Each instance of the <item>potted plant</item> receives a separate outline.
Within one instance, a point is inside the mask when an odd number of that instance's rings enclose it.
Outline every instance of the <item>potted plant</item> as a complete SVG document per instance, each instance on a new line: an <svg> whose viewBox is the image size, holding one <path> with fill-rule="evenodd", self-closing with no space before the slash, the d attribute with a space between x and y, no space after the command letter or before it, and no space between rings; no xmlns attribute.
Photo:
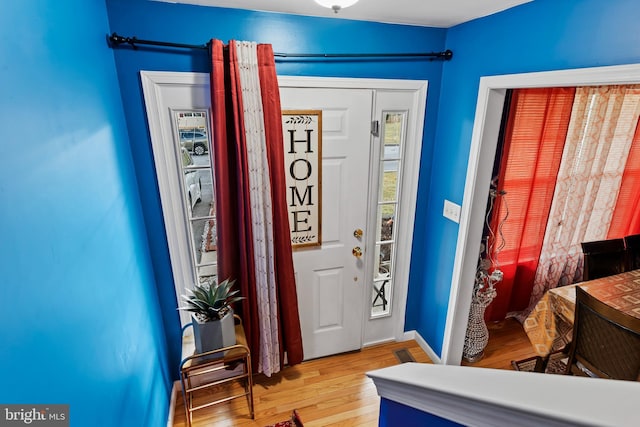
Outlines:
<svg viewBox="0 0 640 427"><path fill-rule="evenodd" d="M244 298L237 296L239 291L232 290L235 280L226 279L218 284L215 280L213 283L196 284L193 290L188 289L186 295L181 295L186 305L178 309L192 312L193 327L196 353L203 353L236 344L233 311L231 304Z"/></svg>

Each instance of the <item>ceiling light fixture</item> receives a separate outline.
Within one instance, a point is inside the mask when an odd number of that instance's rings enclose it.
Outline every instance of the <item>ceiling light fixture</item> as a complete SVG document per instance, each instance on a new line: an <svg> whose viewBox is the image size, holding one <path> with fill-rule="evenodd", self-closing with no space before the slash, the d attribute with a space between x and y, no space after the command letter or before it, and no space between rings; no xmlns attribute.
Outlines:
<svg viewBox="0 0 640 427"><path fill-rule="evenodd" d="M340 10L344 8L349 7L355 4L359 0L313 0L318 4L324 7L332 9L336 14Z"/></svg>

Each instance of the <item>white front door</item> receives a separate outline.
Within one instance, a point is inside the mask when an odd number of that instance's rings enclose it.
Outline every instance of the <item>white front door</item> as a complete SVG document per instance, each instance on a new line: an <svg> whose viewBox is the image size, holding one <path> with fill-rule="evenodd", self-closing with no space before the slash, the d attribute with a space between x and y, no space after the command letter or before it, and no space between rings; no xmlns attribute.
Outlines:
<svg viewBox="0 0 640 427"><path fill-rule="evenodd" d="M365 260L353 255L354 248L359 247L364 251L364 240L354 236L354 230L361 229L365 237L368 208L369 158L371 142L371 120L374 91L365 89L353 89L280 87L282 110L322 110L322 213L321 217L322 245L318 247L308 247L296 249L293 255L298 295L305 360L358 349L362 347L363 323L366 297Z"/></svg>

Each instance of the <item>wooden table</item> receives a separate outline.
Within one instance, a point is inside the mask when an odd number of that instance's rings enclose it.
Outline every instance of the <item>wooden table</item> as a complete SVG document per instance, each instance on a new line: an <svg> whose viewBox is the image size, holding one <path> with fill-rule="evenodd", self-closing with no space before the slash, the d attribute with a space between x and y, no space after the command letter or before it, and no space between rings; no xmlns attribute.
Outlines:
<svg viewBox="0 0 640 427"><path fill-rule="evenodd" d="M628 272L549 290L537 304L534 309L524 322L524 329L536 352L539 356L546 358L553 352L561 349L571 342L575 305L575 287L579 286L598 299L615 308L636 317L640 318L640 270L634 270Z"/></svg>

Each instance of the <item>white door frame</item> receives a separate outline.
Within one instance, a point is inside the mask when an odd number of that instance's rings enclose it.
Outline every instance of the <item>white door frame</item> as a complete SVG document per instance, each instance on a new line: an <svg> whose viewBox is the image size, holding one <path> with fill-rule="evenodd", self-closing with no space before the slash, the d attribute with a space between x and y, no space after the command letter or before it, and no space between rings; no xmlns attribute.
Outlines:
<svg viewBox="0 0 640 427"><path fill-rule="evenodd" d="M399 227L397 231L398 240L404 242L397 249L395 270L393 316L394 320L394 339L400 341L404 339L404 329L410 264L417 196L417 192L423 133L424 120L426 109L427 81L419 80L374 79L352 78L323 77L278 76L279 87L337 88L406 91L414 93L413 104L410 111L416 118L414 127L408 130L403 177L400 210ZM364 301L370 301L370 286L363 287L363 295ZM364 309L363 325L369 325L370 309ZM371 224L367 224L367 229L372 230ZM374 344L363 342L363 346ZM371 270L367 264L366 271Z"/></svg>
<svg viewBox="0 0 640 427"><path fill-rule="evenodd" d="M209 75L203 73L148 71L141 71L140 75L149 126L150 137L162 207L164 222L172 268L176 297L179 305L181 300L181 295L185 295L187 288L191 288L196 281L191 258L192 250L190 246L185 214L183 210L183 196L174 174L178 167L174 164L177 160L173 152L167 152L165 142L174 140L171 126L162 118L169 114L168 108L179 108L167 100L167 91L176 88L189 88L192 98L191 103L197 103L192 108L207 109L210 104ZM191 321L189 313L181 309L179 313L182 328Z"/></svg>
<svg viewBox="0 0 640 427"><path fill-rule="evenodd" d="M424 120L426 109L427 81L416 80L369 79L322 77L277 76L280 87L337 88L406 91L414 93L411 110L416 119L414 128L408 130L403 179L403 185L398 234L398 240L405 242L397 248L393 316L396 320L394 331L396 340L402 340L404 336L404 325L413 234ZM162 104L162 86L184 86L199 87L204 91L209 84L209 73L150 71L141 71L142 85L146 100L151 141L160 141L173 136L160 124L160 116L166 112L158 110ZM184 243L189 240L179 215L169 216L165 215L164 219L169 243L176 295L179 301L181 295L185 293L187 285L193 281L190 265L184 254L189 252ZM168 181L170 168L162 160L156 163L157 177L161 193L171 188ZM177 209L180 196L174 189L160 199L167 212ZM363 325L367 324L371 313L365 309ZM184 315L180 317L183 323L188 322L188 317ZM368 301L369 294L363 295L364 301ZM210 98L208 93L203 95L203 100ZM182 248L172 252L171 247ZM369 287L363 287L363 292L367 291ZM198 109L206 106L198 104Z"/></svg>
<svg viewBox="0 0 640 427"><path fill-rule="evenodd" d="M622 84L640 84L640 65L626 65L589 68L481 77L470 149L462 207L444 336L441 361L445 364L459 365L461 360L480 245L487 199L495 155L505 95L507 89Z"/></svg>

